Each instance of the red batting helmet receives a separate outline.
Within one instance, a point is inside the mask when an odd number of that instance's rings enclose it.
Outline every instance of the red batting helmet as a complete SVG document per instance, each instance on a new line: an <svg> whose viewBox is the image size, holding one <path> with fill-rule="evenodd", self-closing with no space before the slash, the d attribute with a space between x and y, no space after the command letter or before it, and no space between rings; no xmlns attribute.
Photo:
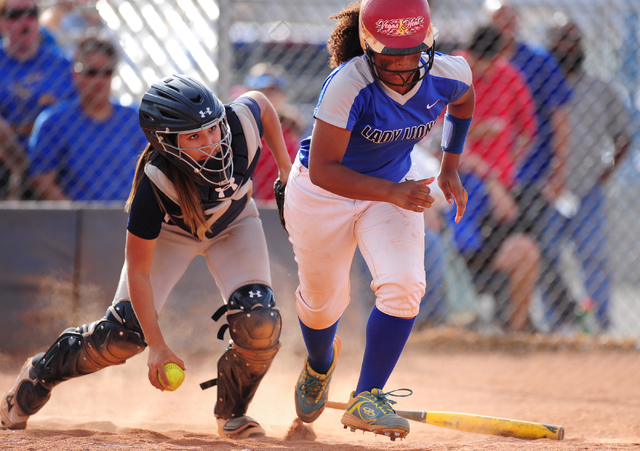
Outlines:
<svg viewBox="0 0 640 451"><path fill-rule="evenodd" d="M359 17L359 31L360 43L372 66L372 73L377 77L375 68L381 69L373 63L372 53L387 55L404 55L422 52L427 54L429 60L420 67L425 69L423 76L430 70L433 61L434 51L434 30L431 23L429 6L426 0L405 0L398 2L387 0L362 0Z"/></svg>
<svg viewBox="0 0 640 451"><path fill-rule="evenodd" d="M367 45L374 53L397 55L426 52L433 47L434 36L430 16L429 4L424 0L405 0L398 2L387 0L363 0L360 9L359 35L362 48L366 51Z"/></svg>

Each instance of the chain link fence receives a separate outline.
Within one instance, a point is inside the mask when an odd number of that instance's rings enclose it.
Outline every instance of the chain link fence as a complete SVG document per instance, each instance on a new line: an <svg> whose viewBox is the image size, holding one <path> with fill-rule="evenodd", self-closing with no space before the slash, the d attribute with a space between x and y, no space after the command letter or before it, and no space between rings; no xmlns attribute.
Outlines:
<svg viewBox="0 0 640 451"><path fill-rule="evenodd" d="M0 195L3 199L40 200L48 195L34 180L40 173L33 167L36 132L43 129L43 114L66 99L74 99L78 76L109 76L113 99L135 110L147 86L166 75L183 72L200 78L226 103L249 87L244 81L258 63L269 63L278 68L276 84L261 87L279 89L282 117L296 116L290 138L293 147L310 132L313 112L323 81L330 72L326 41L334 23L327 18L347 5L337 1L262 0L248 1L222 0L100 0L96 4L70 1L37 4L41 22L39 29L30 8L9 0L3 3L4 47L0 63L3 79L0 83ZM640 105L640 4L633 0L512 0L519 22L518 37L550 49L550 31L572 21L581 30L585 71L607 81L626 110L623 126L635 140L602 187L605 195L601 209L585 212L580 228L602 221L608 244L596 233L557 236L550 242L567 295L564 301L547 294L540 283L527 304L532 329L544 332L607 332L614 335L640 337L640 267L636 258L640 253L640 203L637 196L640 186L640 159L637 128ZM50 142L36 157L54 184L74 171L83 171L104 191L109 184L129 184L131 173L121 168L134 165L135 155L141 151L134 120L131 131L124 132L122 121L108 129L100 118L79 109L75 128L73 118L65 117L66 129L45 129ZM444 221L442 248L444 275L434 284L444 289L438 309L425 308L424 324L460 324L487 333L501 333L514 308L506 305L506 320L496 325L496 311L501 308L495 294L501 289L479 290L456 238L455 226ZM478 28L489 23L493 13L500 7L499 0L435 0L431 3L432 21L437 28L436 49L443 52L465 51ZM116 45L120 57L111 74L108 65L88 73L73 60L73 51L63 46L64 39L73 39L95 29ZM587 207L569 193L552 210L571 218L574 209ZM590 265L596 252L602 252L612 273L611 280L593 284L607 269ZM486 228L490 221L484 221L484 236L498 248L506 236ZM271 192L272 177L256 180L255 193ZM597 290L609 290L608 324L602 322L606 295ZM85 149L89 152L79 163L68 153ZM113 190L113 196L101 200L123 202L122 190ZM547 278L548 262L542 258L539 279ZM583 125L598 121L586 115L577 121ZM612 111L608 104L594 106L593 111ZM539 230L532 236L538 247L543 248ZM601 151L611 157L613 140ZM564 315L562 327L556 327L558 315ZM125 154L121 149L131 145L136 149ZM511 294L507 279L501 290ZM547 224L541 215L532 223ZM99 85L87 85L97 93ZM484 261L486 269L496 262ZM533 209L521 203L520 210ZM123 135L127 143L115 140ZM267 194L263 205L270 205ZM83 192L82 184L74 192Z"/></svg>

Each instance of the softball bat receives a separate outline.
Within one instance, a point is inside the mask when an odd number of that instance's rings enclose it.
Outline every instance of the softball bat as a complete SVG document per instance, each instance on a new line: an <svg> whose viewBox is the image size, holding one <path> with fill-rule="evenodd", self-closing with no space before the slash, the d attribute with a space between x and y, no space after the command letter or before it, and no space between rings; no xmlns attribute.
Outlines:
<svg viewBox="0 0 640 451"><path fill-rule="evenodd" d="M470 432L482 434L533 440L543 438L554 440L564 440L564 428L560 426L517 420L462 413L437 411L418 411L396 410L398 415L407 419L432 425L466 432ZM325 407L342 410L346 410L346 403L327 401Z"/></svg>

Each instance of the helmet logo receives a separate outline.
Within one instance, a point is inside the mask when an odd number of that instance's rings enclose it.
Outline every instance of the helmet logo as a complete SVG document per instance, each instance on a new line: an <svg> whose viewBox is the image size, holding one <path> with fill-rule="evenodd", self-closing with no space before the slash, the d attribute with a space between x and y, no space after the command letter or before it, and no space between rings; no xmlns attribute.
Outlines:
<svg viewBox="0 0 640 451"><path fill-rule="evenodd" d="M205 114L211 115L212 113L209 107L207 107L205 111L200 110L199 113L203 119L205 116Z"/></svg>
<svg viewBox="0 0 640 451"><path fill-rule="evenodd" d="M416 17L400 19L387 19L385 20L381 19L376 22L376 30L378 33L385 34L389 36L406 36L414 34L420 29L424 28L424 19L421 15Z"/></svg>

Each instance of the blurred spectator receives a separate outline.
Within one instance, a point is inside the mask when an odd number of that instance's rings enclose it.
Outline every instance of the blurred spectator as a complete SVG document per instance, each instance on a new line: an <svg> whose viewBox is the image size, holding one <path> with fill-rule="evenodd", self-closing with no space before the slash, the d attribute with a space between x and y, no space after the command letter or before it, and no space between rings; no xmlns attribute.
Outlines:
<svg viewBox="0 0 640 451"><path fill-rule="evenodd" d="M564 71L575 95L567 105L571 129L570 152L568 158L565 183L565 193L561 200L569 204L563 208L562 202L551 214L550 224L552 230L558 230L561 236L575 243L576 252L583 269L587 294L596 305L596 317L601 328L606 331L610 325L608 309L612 294L612 274L607 261L608 248L607 241L606 199L603 187L615 167L628 151L632 134L630 115L611 84L594 77L584 70L584 44L578 27L573 22L553 30L551 37L551 51ZM559 247L554 243L548 243L550 249L556 252L555 259L559 260Z"/></svg>
<svg viewBox="0 0 640 451"><path fill-rule="evenodd" d="M274 106L280 119L283 135L291 161L295 156L299 148L303 129L303 125L300 114L294 106L288 103L286 91L287 82L285 77L284 70L281 66L268 63L258 63L251 68L244 81L244 89L262 91ZM253 197L260 201L274 201L273 185L278 176L277 165L264 141L261 154L253 176Z"/></svg>
<svg viewBox="0 0 640 451"><path fill-rule="evenodd" d="M526 43L518 39L519 19L513 7L509 5L502 5L492 16L492 22L499 30L503 40L502 55L522 71L535 101L538 122L537 137L535 144L520 166L517 177L518 183L518 194L517 199L523 214L520 222L542 243L550 243L549 239L543 239L542 235L551 231L544 220L551 205L560 195L564 189L568 151L569 124L567 119L566 104L571 99L571 89L564 78L564 74L548 51L540 44ZM554 317L549 326L553 330L565 324L571 324L575 319L575 304L552 256L554 250L542 246L542 267L541 283L542 293L545 304L554 310Z"/></svg>
<svg viewBox="0 0 640 451"><path fill-rule="evenodd" d="M79 42L74 61L75 82L80 98L66 101L45 111L38 117L29 143L30 171L33 177L33 187L43 200L98 200L107 201L126 200L130 191L135 167L133 163L148 143L139 127L137 110L123 106L110 100L112 77L118 62L117 50L110 41L88 36Z"/></svg>
<svg viewBox="0 0 640 451"><path fill-rule="evenodd" d="M506 219L515 216L513 201L503 184L495 178L484 181L473 172L461 167L460 174L463 185L468 192L469 198L464 217L459 224L455 225L452 215L448 215L457 250L466 261L478 293L491 295L495 301L494 316L499 327L510 332L532 331L532 326L529 320L529 307L539 275L540 253L535 240L529 235L513 231L513 225Z"/></svg>
<svg viewBox="0 0 640 451"><path fill-rule="evenodd" d="M496 303L496 319L509 331L531 331L528 314L539 271L539 251L534 239L522 231L520 214L512 190L515 186L516 166L526 154L535 137L536 123L534 103L526 83L517 69L500 56L501 40L498 30L490 25L476 29L466 52L461 52L469 62L473 75L473 82L476 93L476 109L465 147L465 157L461 162L461 175L470 199L475 199L473 205L469 203L467 212L458 227L453 227L458 249L465 258L479 293L492 294Z"/></svg>
<svg viewBox="0 0 640 451"><path fill-rule="evenodd" d="M73 96L75 92L71 74L71 63L58 54L51 46L43 46L40 31L38 27L38 9L35 0L0 0L0 35L2 39L0 50L0 136L0 198L18 198L23 196L27 188L24 182L27 164L26 151L29 136L36 118L41 111L61 100Z"/></svg>
<svg viewBox="0 0 640 451"><path fill-rule="evenodd" d="M476 30L466 51L453 53L462 54L470 64L473 74L473 82L476 93L476 107L471 127L466 141L465 152L466 164L484 179L495 177L509 190L513 189L516 183L516 168L526 155L534 141L536 130L535 105L529 89L521 73L499 54L501 47L501 38L497 29L491 26L483 26Z"/></svg>
<svg viewBox="0 0 640 451"><path fill-rule="evenodd" d="M95 0L60 0L43 12L40 21L41 25L54 37L66 57L73 58L77 43L84 37L88 35L99 35L103 38L111 41L115 47L119 48L118 40L113 32L106 24L97 10Z"/></svg>
<svg viewBox="0 0 640 451"><path fill-rule="evenodd" d="M40 16L40 25L50 33L59 31L61 27L61 23L63 18L74 10L78 0L58 0L44 10Z"/></svg>

